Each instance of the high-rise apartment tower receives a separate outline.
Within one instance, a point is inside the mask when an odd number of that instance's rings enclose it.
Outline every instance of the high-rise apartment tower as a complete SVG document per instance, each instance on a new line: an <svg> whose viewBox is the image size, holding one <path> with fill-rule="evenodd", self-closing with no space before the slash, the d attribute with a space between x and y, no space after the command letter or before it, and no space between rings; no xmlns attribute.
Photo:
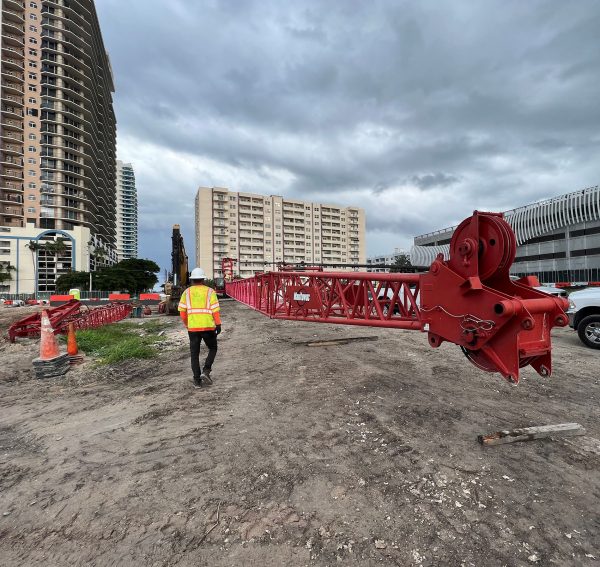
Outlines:
<svg viewBox="0 0 600 567"><path fill-rule="evenodd" d="M359 208L309 202L274 196L236 192L223 188L201 188L197 192L195 205L196 221L196 264L205 270L209 278L221 276L221 259L226 256L238 260L235 270L242 277L253 275L255 271L272 270L277 263L336 264L364 264L366 255L365 242L365 213Z"/></svg>
<svg viewBox="0 0 600 567"><path fill-rule="evenodd" d="M112 104L113 80L109 59L104 47L93 0L2 0L1 23L1 92L0 177L0 227L43 229L50 231L71 231L78 226L89 230L90 266L76 266L83 270L116 261L116 193L115 170L116 122Z"/></svg>
<svg viewBox="0 0 600 567"><path fill-rule="evenodd" d="M116 222L117 234L117 255L119 261L126 259L137 258L138 248L138 222L137 197L134 170L131 164L117 160L117 174L116 178L117 186L117 192L116 196L117 202Z"/></svg>

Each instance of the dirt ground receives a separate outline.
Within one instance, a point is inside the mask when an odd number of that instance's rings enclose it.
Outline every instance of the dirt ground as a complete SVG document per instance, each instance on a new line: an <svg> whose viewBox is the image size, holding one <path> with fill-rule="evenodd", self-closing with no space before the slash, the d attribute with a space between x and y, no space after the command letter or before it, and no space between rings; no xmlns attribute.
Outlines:
<svg viewBox="0 0 600 567"><path fill-rule="evenodd" d="M554 332L554 376L542 380L528 368L517 388L470 365L455 345L431 350L424 335L417 332L272 321L234 302L223 302L223 328L212 386L197 391L192 387L186 338L177 319L172 318L158 359L97 368L89 362L60 379L34 380L31 365L37 345L29 340L0 344L0 563L6 565L172 566L435 565L453 566L600 565L600 352L583 347L571 329L560 329ZM477 443L477 435L508 428L578 421L588 430L585 437L534 441L484 448ZM372 336L374 341L324 347L307 347L306 340ZM2 310L2 331L18 310Z"/></svg>

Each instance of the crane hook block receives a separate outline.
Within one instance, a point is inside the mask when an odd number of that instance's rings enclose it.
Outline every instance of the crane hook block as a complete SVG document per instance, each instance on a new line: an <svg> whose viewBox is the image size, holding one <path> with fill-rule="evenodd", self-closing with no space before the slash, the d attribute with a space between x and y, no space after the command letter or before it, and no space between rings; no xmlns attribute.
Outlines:
<svg viewBox="0 0 600 567"><path fill-rule="evenodd" d="M530 365L542 376L551 375L551 329L555 326L565 326L569 322L565 313L568 303L564 298L551 296L534 288L539 283L534 276L513 281L508 273L516 255L516 239L511 227L504 219L502 214L475 212L473 216L463 221L454 232L450 245L450 257L446 262L441 255L433 262L429 272L421 275L421 296L420 315L431 346L437 347L444 341L452 342L460 346L469 360L483 370L501 373L509 382L518 383L520 368Z"/></svg>

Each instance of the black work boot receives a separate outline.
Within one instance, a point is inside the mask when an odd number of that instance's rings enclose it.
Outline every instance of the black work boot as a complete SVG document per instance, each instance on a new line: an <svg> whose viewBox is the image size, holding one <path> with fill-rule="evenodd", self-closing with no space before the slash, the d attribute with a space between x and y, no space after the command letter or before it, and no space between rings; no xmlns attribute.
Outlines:
<svg viewBox="0 0 600 567"><path fill-rule="evenodd" d="M197 388L201 388L202 386L202 376L198 377L195 376L193 379L194 387Z"/></svg>
<svg viewBox="0 0 600 567"><path fill-rule="evenodd" d="M210 378L211 371L212 370L208 368L204 368L201 375L201 380L205 380L208 385L209 383L209 385L213 383L211 376Z"/></svg>

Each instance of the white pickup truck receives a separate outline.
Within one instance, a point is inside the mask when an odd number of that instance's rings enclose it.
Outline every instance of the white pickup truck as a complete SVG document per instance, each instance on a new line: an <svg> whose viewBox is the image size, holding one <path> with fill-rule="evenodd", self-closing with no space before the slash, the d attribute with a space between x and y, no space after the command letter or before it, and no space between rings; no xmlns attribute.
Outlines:
<svg viewBox="0 0 600 567"><path fill-rule="evenodd" d="M600 288L587 288L579 291L573 292L569 295L569 308L567 312L570 326L576 330L581 341L587 346L591 348L600 349Z"/></svg>

